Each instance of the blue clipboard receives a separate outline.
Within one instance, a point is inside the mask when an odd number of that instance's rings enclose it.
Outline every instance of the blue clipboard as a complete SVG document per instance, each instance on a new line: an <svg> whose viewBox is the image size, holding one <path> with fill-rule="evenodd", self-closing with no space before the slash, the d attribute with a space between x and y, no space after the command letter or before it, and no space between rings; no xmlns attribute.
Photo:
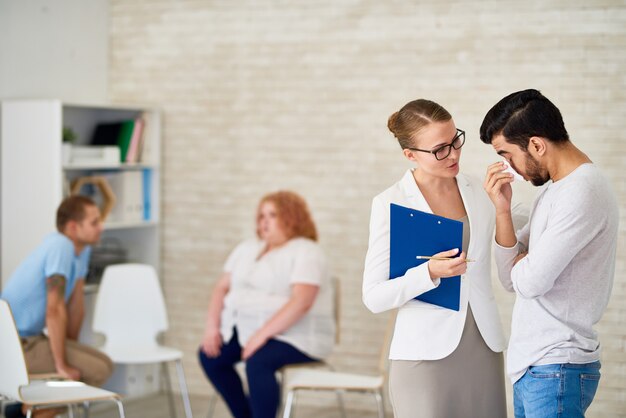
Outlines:
<svg viewBox="0 0 626 418"><path fill-rule="evenodd" d="M403 276L408 269L421 265L429 260L416 259L416 255L431 256L437 253L455 248L459 248L459 256L462 249L463 231L463 223L458 221L398 205L391 203L390 208L390 265L389 278L392 279ZM415 299L459 312L461 279L460 275L447 278L442 278L439 287L418 296Z"/></svg>

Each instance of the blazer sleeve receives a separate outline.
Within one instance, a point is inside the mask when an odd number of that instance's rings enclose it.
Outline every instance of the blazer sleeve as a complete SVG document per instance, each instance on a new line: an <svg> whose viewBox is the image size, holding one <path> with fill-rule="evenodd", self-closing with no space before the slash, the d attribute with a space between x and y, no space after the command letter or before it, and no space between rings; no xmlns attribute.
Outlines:
<svg viewBox="0 0 626 418"><path fill-rule="evenodd" d="M389 202L379 196L373 199L371 212L369 245L365 261L362 291L363 302L368 309L374 313L378 313L400 307L417 296L433 289L439 285L440 279L432 280L428 271L428 263L424 263L407 271L404 275L389 281L390 240L390 221Z"/></svg>

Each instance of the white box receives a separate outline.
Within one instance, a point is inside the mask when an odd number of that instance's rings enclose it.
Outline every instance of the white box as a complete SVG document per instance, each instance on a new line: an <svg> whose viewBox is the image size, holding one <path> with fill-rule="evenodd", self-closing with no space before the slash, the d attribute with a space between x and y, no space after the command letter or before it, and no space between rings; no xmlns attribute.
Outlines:
<svg viewBox="0 0 626 418"><path fill-rule="evenodd" d="M120 157L121 159L120 148L117 146L72 146L70 163L75 164L106 165L113 165L120 164Z"/></svg>

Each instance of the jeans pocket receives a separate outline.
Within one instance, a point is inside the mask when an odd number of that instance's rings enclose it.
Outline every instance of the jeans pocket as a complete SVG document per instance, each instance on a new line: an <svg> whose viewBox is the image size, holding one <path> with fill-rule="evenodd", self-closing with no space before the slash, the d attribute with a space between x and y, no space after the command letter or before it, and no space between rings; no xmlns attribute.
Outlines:
<svg viewBox="0 0 626 418"><path fill-rule="evenodd" d="M581 400L581 406L583 414L590 405L593 400L598 387L601 375L599 371L595 372L587 373L580 374Z"/></svg>
<svg viewBox="0 0 626 418"><path fill-rule="evenodd" d="M561 365L543 365L541 366L533 366L529 367L528 371L529 375L533 378L541 379L560 378L561 374Z"/></svg>
<svg viewBox="0 0 626 418"><path fill-rule="evenodd" d="M521 381L519 397L522 400L524 416L531 417L557 417L561 407L559 400L561 395L562 381L561 365L546 365L544 366L531 366ZM520 415L518 410L516 417Z"/></svg>

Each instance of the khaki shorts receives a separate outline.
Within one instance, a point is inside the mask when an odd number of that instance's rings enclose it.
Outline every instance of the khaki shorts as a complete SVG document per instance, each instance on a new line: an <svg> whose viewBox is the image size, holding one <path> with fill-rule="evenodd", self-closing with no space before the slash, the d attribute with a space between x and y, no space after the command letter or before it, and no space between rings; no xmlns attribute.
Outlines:
<svg viewBox="0 0 626 418"><path fill-rule="evenodd" d="M90 385L97 386L102 386L113 372L113 363L105 354L91 347L84 345L72 340L65 340L66 361L69 365L80 370L81 374L80 380ZM21 338L27 369L30 374L49 373L56 373L54 361L49 341L47 337L43 335Z"/></svg>

